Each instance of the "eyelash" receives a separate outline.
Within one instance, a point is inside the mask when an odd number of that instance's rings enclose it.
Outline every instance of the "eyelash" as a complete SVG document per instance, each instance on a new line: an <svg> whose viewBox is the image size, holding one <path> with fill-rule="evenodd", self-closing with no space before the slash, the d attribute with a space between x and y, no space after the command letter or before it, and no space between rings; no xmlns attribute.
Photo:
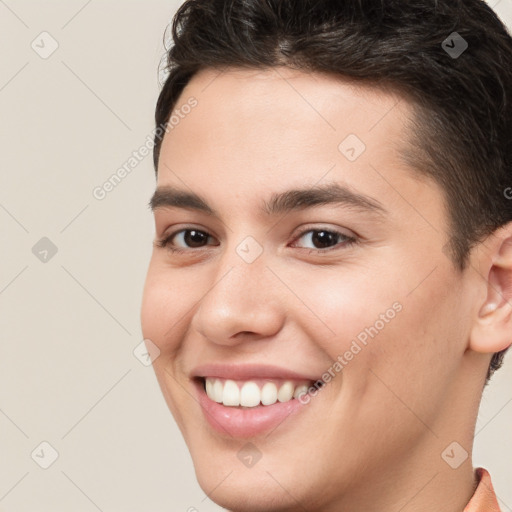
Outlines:
<svg viewBox="0 0 512 512"><path fill-rule="evenodd" d="M336 230L319 228L313 229L309 228L301 232L295 239L299 239L309 232L325 232L337 235L344 240L333 246L323 249L303 249L308 251L308 254L314 253L316 254L329 252L340 248L339 246L344 247L349 247L358 243L358 239L356 237L350 236ZM186 249L182 248L178 248L171 245L171 241L178 233L189 231L197 231L210 237L211 235L204 231L193 228L182 228L157 241L156 243L159 248L166 248L173 253L186 253L194 250L195 249L201 249L204 247Z"/></svg>

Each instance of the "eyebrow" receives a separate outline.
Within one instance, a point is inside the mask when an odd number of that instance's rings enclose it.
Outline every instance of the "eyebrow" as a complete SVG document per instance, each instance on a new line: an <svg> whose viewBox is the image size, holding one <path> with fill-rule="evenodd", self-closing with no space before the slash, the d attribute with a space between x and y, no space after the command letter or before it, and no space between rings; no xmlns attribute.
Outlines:
<svg viewBox="0 0 512 512"><path fill-rule="evenodd" d="M343 185L332 183L324 185L297 189L292 189L273 194L268 201L264 202L261 208L262 213L269 216L282 214L306 209L321 205L346 206L352 207L363 212L381 214L388 213L381 203L374 198L356 192ZM219 217L218 213L198 194L168 186L164 186L156 189L149 203L149 207L153 210L168 207L175 207L199 211L208 215Z"/></svg>

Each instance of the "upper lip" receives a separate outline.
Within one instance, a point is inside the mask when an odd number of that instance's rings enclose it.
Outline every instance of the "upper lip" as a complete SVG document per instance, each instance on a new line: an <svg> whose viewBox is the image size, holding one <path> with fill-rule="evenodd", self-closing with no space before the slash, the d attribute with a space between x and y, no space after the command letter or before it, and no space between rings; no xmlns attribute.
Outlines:
<svg viewBox="0 0 512 512"><path fill-rule="evenodd" d="M195 367L191 372L191 378L206 377L213 377L236 380L249 380L255 378L282 379L291 380L302 380L317 381L318 377L297 372L286 368L263 364L206 364Z"/></svg>

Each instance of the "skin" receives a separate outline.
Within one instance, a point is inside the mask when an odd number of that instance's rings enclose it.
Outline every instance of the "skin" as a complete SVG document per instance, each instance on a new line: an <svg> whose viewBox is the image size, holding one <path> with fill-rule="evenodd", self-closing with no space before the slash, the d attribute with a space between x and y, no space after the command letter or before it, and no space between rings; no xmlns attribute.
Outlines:
<svg viewBox="0 0 512 512"><path fill-rule="evenodd" d="M506 347L511 326L512 257L511 228L506 225L473 250L467 271L459 272L447 255L448 219L442 189L407 165L398 152L407 142L412 106L401 96L372 87L352 85L335 76L278 68L270 70L203 70L192 79L180 97L176 110L193 95L199 104L163 137L157 184L195 192L220 214L218 218L188 209L165 207L155 209L156 240L182 228L203 230L213 237L204 247L188 248L180 236L173 243L186 251L177 255L155 244L145 284L141 316L143 334L162 351L153 364L162 392L189 448L200 486L215 502L232 511L330 511L407 512L431 510L462 511L476 489L470 455L475 421L491 354ZM263 453L260 462L248 469L237 458L238 450L248 442L212 431L195 397L189 372L199 364L217 362L238 364L269 363L320 376L349 348L355 337L398 301L403 308L298 415L291 415L275 431L248 439ZM260 213L260 204L277 191L329 183L342 184L379 202L387 212L380 216L353 208L325 205L272 217ZM309 253L315 246L310 234L299 237L303 229L330 229L359 238L353 246L342 242L325 253ZM348 134L357 134L367 149L352 163L337 148ZM257 240L264 252L248 265L236 252L237 245L249 235ZM454 440L469 453L467 460L454 470L440 456Z"/></svg>

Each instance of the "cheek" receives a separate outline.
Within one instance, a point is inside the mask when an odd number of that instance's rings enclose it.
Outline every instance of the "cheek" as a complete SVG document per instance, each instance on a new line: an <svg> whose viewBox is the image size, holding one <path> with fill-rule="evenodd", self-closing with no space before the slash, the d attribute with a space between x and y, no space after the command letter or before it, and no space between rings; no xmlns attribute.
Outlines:
<svg viewBox="0 0 512 512"><path fill-rule="evenodd" d="M162 284L160 279L158 279L150 266L145 282L142 300L141 311L141 322L142 332L144 337L153 340L160 339L163 327L167 321L166 314L167 309L164 305L169 299L168 294Z"/></svg>
<svg viewBox="0 0 512 512"><path fill-rule="evenodd" d="M404 416L412 411L430 424L438 413L455 376L465 347L467 325L456 319L463 319L464 313L458 289L458 283L440 270L439 274L423 284L408 295L396 296L403 308L370 343L367 352L367 363L372 372L369 389L374 403L387 402ZM405 409L401 403L408 405Z"/></svg>
<svg viewBox="0 0 512 512"><path fill-rule="evenodd" d="M172 273L167 269L163 268L161 264L152 260L149 267L144 288L141 307L141 325L144 338L150 339L157 344L162 351L172 348L179 338L181 332L184 328L184 322L179 321L185 316L191 305L187 299L187 286L176 272Z"/></svg>
<svg viewBox="0 0 512 512"><path fill-rule="evenodd" d="M304 301L314 316L313 322L310 315L303 317L301 328L334 360L339 356L352 349L352 354L347 356L352 359L356 352L359 359L365 359L361 356L372 340L382 336L402 313L402 307L398 295L388 284L385 278L381 279L374 278L362 270L344 271L340 269L329 269L329 271L318 272L301 281L301 285L297 292L298 297L304 297Z"/></svg>
<svg viewBox="0 0 512 512"><path fill-rule="evenodd" d="M383 273L379 275L362 272L342 272L331 269L327 272L318 272L304 280L296 290L298 296L302 297L314 316L308 314L301 317L301 329L334 361L345 358L344 372L349 380L351 371L363 386L361 369L375 368L388 374L389 380L399 386L412 384L399 376L407 374L415 381L429 389L433 373L445 379L458 363L457 351L462 353L464 346L465 327L455 320L461 317L461 310L459 284L447 270L440 267L438 274L415 289L408 282L417 283L428 273L428 269L420 268L406 276L402 273Z"/></svg>
<svg viewBox="0 0 512 512"><path fill-rule="evenodd" d="M152 366L166 402L180 429L183 429L182 411L186 409L185 405L188 397L184 395L183 389L172 376L179 372L179 364L182 359L178 356L187 325L185 321L179 321L186 318L186 313L192 306L184 300L184 296L181 290L183 284L180 280L175 278L176 273L172 273L157 261L152 260L149 267L144 288L141 307L141 325L143 337L152 341L160 350L159 356L153 361Z"/></svg>

